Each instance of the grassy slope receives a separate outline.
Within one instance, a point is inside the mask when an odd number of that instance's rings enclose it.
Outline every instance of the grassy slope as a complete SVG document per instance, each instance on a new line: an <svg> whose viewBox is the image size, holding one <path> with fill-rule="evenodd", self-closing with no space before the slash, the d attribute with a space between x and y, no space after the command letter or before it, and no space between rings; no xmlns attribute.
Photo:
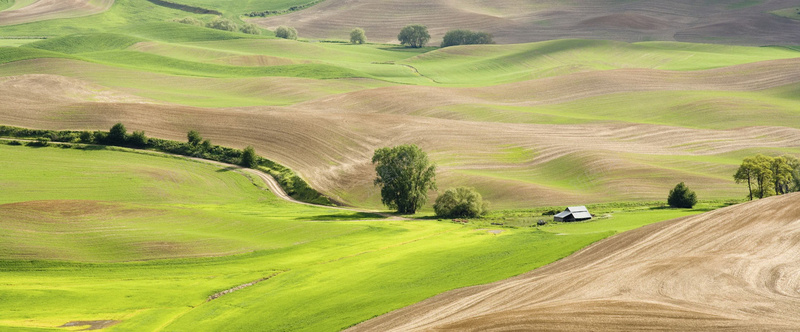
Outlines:
<svg viewBox="0 0 800 332"><path fill-rule="evenodd" d="M449 47L424 54L402 62L418 69L420 73L440 83L475 86L489 85L556 76L585 71L604 70L623 68L646 68L683 71L688 70L701 70L774 59L797 58L800 53L785 48L766 48L668 42L655 42L629 43L610 41L582 40L557 40L526 44L467 46Z"/></svg>
<svg viewBox="0 0 800 332"><path fill-rule="evenodd" d="M340 222L335 220L361 217L352 213L290 204L277 199L253 185L241 175L196 162L115 151L0 146L3 155L0 202L3 233L0 287L2 294L0 327L52 328L73 320L122 320L108 331L239 329L333 331L446 290L505 278L553 261L614 232L673 217L696 213L703 210L620 211L610 219L592 224L561 225L556 231L527 228L507 229L499 236L471 227L436 221L391 222L383 221ZM278 275L256 285L204 304L205 298L213 293L274 274ZM165 260L139 261L135 260L173 257Z"/></svg>

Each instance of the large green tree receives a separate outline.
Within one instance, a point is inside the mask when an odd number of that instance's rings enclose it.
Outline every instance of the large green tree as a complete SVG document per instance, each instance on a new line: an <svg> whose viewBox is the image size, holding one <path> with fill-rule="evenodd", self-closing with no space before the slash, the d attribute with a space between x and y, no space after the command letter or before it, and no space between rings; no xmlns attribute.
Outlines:
<svg viewBox="0 0 800 332"><path fill-rule="evenodd" d="M121 123L116 123L109 131L107 137L108 143L118 145L123 145L126 141L127 135L127 131L125 126Z"/></svg>
<svg viewBox="0 0 800 332"><path fill-rule="evenodd" d="M240 163L240 165L246 167L251 168L255 168L258 164L258 157L253 147L248 145L242 152Z"/></svg>
<svg viewBox="0 0 800 332"><path fill-rule="evenodd" d="M365 31L361 28L354 28L350 33L350 43L355 44L363 44L365 43L367 39L365 33Z"/></svg>
<svg viewBox="0 0 800 332"><path fill-rule="evenodd" d="M792 182L792 172L793 170L788 159L784 156L781 156L772 158L770 165L770 170L772 173L772 181L774 192L779 195L788 193L790 190L790 185Z"/></svg>
<svg viewBox="0 0 800 332"><path fill-rule="evenodd" d="M427 191L436 189L435 178L435 165L429 161L427 154L415 145L401 145L401 146L381 148L375 151L372 159L377 175L374 184L381 187L382 204L403 214L413 214L427 202Z"/></svg>
<svg viewBox="0 0 800 332"><path fill-rule="evenodd" d="M398 35L398 39L401 43L401 44L409 46L413 48L419 48L424 46L431 38L429 34L426 26L417 24L404 27Z"/></svg>
<svg viewBox="0 0 800 332"><path fill-rule="evenodd" d="M792 179L789 190L795 192L800 191L800 160L792 156L786 156L788 163L792 170L791 175L792 173Z"/></svg>
<svg viewBox="0 0 800 332"><path fill-rule="evenodd" d="M674 187L670 192L668 196L668 202L669 206L679 208L692 208L697 202L696 194L686 186L684 182L681 182Z"/></svg>

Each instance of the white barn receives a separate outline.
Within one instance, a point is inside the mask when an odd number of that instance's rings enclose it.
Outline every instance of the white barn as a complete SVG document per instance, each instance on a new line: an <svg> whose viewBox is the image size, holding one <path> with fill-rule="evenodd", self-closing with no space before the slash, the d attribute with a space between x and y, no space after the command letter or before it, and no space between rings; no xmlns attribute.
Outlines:
<svg viewBox="0 0 800 332"><path fill-rule="evenodd" d="M554 216L554 221L562 221L566 222L575 221L581 221L593 219L591 215L588 210L585 206L577 206L575 207L569 207L564 211Z"/></svg>

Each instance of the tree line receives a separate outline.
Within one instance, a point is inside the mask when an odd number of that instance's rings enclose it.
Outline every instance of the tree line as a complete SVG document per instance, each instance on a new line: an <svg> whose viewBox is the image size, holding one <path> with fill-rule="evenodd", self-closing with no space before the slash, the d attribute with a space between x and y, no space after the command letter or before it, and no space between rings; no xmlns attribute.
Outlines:
<svg viewBox="0 0 800 332"><path fill-rule="evenodd" d="M792 156L782 156L774 157L758 154L758 155L745 158L733 177L737 183L745 183L748 187L748 197L751 201L755 198L760 198L800 191L800 160Z"/></svg>
<svg viewBox="0 0 800 332"><path fill-rule="evenodd" d="M256 169L266 172L274 177L288 195L298 200L315 204L332 205L330 199L310 187L305 180L288 168L263 157L258 156L254 148L250 146L240 150L212 144L210 140L203 138L199 132L191 129L187 134L187 141L183 142L147 137L144 131L136 131L128 133L127 128L121 123L117 123L108 131L61 131L30 129L5 126L0 126L0 136L4 137L27 138L37 140L31 145L46 146L50 142L74 143L118 146L139 149L146 149L233 164ZM13 140L10 144L21 144Z"/></svg>

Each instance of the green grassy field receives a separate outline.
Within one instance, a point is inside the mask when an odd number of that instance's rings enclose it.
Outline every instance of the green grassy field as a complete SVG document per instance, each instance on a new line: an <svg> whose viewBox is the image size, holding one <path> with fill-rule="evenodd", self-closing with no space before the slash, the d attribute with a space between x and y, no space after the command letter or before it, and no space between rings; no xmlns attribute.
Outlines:
<svg viewBox="0 0 800 332"><path fill-rule="evenodd" d="M198 162L147 154L101 149L84 150L0 145L2 173L0 199L0 257L0 289L2 294L0 327L33 330L53 328L71 321L120 320L108 331L280 330L333 331L454 288L494 281L519 274L560 258L595 241L621 231L657 221L706 211L707 205L694 210L648 209L616 209L596 222L547 226L539 229L525 226L496 228L501 234L489 233L482 223L466 226L435 220L388 221L364 214L299 205L282 201L260 188L260 183L236 172ZM207 302L211 294L266 277L265 281Z"/></svg>

